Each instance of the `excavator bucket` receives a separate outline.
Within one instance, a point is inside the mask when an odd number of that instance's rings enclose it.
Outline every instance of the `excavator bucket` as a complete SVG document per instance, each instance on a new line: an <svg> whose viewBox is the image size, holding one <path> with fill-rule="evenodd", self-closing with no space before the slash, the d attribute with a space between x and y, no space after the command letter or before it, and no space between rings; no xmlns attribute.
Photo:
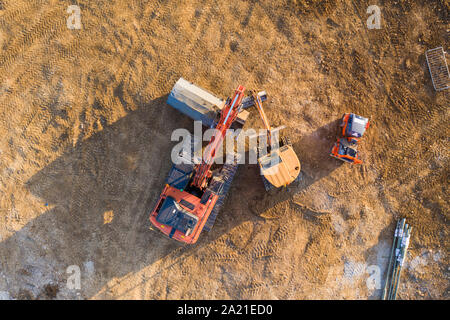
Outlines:
<svg viewBox="0 0 450 320"><path fill-rule="evenodd" d="M281 128L272 129L267 118L262 105L262 99L253 93L253 99L266 129L267 137L267 143L266 148L268 146L270 151L266 153L264 148L260 148L259 153L261 155L258 159L261 174L263 178L264 185L267 191L274 187L277 188L289 185L299 177L301 166L298 158L289 141L284 139L281 145L273 144L273 140L279 138L278 131Z"/></svg>
<svg viewBox="0 0 450 320"><path fill-rule="evenodd" d="M270 185L277 188L289 185L299 177L301 167L300 162L296 154L291 145L283 145L283 146L258 159L266 190L270 188ZM271 184L267 185L267 183Z"/></svg>

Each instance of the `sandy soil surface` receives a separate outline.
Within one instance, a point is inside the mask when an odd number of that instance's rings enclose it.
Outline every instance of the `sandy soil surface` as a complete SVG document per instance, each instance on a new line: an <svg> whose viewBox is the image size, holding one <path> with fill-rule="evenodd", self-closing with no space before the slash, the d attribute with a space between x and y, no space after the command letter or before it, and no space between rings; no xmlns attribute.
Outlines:
<svg viewBox="0 0 450 320"><path fill-rule="evenodd" d="M413 226L413 233L399 292L399 299L449 299L449 209L448 186L449 160L449 92L434 92L424 56L425 50L449 44L449 1L361 1L339 0L230 1L180 0L122 1L0 0L0 298L35 299L216 299L379 299L381 291L369 281L375 272L385 273L396 220L404 216ZM223 209L210 233L205 232L195 246L183 246L149 229L148 216L157 199L170 166L171 132L177 128L194 128L191 120L172 109L165 101L174 83L181 76L224 98L239 84L269 92L265 110L274 126L284 124L302 163L303 182L284 191L265 193L256 165L242 165ZM360 147L365 163L359 166L345 165L327 155L335 138L337 121L347 111L370 117L372 123ZM377 3L383 12L381 30L367 30L368 6ZM82 30L69 30L66 25L68 5L80 6ZM67 289L67 268L73 264L81 269L81 290ZM245 128L261 128L257 111L253 109Z"/></svg>

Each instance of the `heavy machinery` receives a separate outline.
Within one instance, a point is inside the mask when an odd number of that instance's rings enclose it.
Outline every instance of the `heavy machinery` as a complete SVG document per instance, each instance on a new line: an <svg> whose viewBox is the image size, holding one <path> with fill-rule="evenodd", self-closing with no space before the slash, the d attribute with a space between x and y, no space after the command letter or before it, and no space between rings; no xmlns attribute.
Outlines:
<svg viewBox="0 0 450 320"><path fill-rule="evenodd" d="M200 163L196 165L191 155L196 143L195 139L181 151L179 156L185 160L180 164L174 164L171 169L164 188L155 207L150 215L151 224L171 238L189 244L193 244L197 241L202 230L210 231L220 210L238 167L238 158L232 163L226 163L222 165L214 164L214 159L216 152L223 142L227 130L236 121L243 125L248 113L242 108L251 106L254 102L252 97L244 97L244 86L239 86L232 97L224 102L210 93L181 78L177 82L168 98L168 104L195 120L201 120L203 125L215 128L216 132L205 149ZM266 95L262 94L257 96L265 101Z"/></svg>
<svg viewBox="0 0 450 320"><path fill-rule="evenodd" d="M333 146L330 155L340 160L354 164L360 164L363 162L362 161L359 156L358 151L355 144L351 144L346 138L339 138L335 144Z"/></svg>
<svg viewBox="0 0 450 320"><path fill-rule="evenodd" d="M252 92L253 99L263 122L266 130L268 152L258 158L258 162L266 191L268 191L273 188L277 188L291 184L294 181L300 178L300 173L301 167L300 162L288 138L283 136L279 144L274 143L273 135L274 131L271 127L263 109L261 98Z"/></svg>
<svg viewBox="0 0 450 320"><path fill-rule="evenodd" d="M354 164L361 164L362 162L358 153L357 146L360 139L368 128L369 126L369 119L363 117L352 113L347 113L343 115L343 116L339 126L339 136L337 140L332 147L330 155L340 160Z"/></svg>
<svg viewBox="0 0 450 320"><path fill-rule="evenodd" d="M363 135L369 126L369 119L363 117L352 113L347 113L343 115L340 125L341 129L342 127L341 135L346 138L351 143L356 144Z"/></svg>

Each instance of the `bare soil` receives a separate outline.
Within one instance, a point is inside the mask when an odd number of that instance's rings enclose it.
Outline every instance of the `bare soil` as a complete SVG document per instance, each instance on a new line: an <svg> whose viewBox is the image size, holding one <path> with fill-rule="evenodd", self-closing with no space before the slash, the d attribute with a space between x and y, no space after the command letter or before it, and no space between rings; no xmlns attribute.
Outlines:
<svg viewBox="0 0 450 320"><path fill-rule="evenodd" d="M419 1L375 1L381 7L382 23L380 30L366 28L367 9L374 1L329 0L231 1L178 0L122 1L1 0L0 5L0 298L21 299L379 299L382 291L367 283L377 266L383 281L396 220L404 216L414 229L399 291L399 299L449 299L449 205L448 190L449 156L449 92L434 92L425 59L425 50L449 44L449 0ZM170 167L171 133L175 128L194 128L191 120L166 105L166 97L179 76L185 78L224 98L239 84L269 93L266 112L273 125L284 124L302 164L303 182L286 190L265 193L256 165L241 165L222 212L210 234L205 232L195 246L183 246L150 229L148 218ZM350 166L328 156L335 139L337 120L347 111L371 118L371 125L361 144L364 165ZM66 27L67 7L74 3L81 7L82 30L71 30ZM68 266L77 265L81 271L81 290L72 290L66 287ZM260 128L263 124L253 109L245 128Z"/></svg>

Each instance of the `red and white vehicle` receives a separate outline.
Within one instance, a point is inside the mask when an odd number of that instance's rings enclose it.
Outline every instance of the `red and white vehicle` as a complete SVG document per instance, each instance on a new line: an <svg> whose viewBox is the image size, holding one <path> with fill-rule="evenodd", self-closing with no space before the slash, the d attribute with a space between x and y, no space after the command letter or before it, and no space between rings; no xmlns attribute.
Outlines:
<svg viewBox="0 0 450 320"><path fill-rule="evenodd" d="M340 160L354 164L361 164L362 162L358 153L357 145L361 137L362 137L369 126L369 119L360 116L352 113L347 113L343 115L340 125L340 136L334 144L329 155Z"/></svg>

